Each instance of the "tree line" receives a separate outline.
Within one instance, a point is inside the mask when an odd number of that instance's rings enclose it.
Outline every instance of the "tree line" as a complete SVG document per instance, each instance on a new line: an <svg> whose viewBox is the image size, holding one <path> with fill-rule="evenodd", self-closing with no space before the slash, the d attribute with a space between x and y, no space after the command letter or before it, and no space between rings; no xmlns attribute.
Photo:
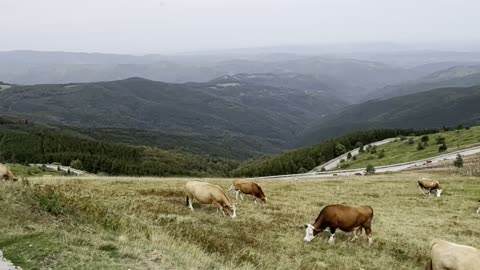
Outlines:
<svg viewBox="0 0 480 270"><path fill-rule="evenodd" d="M103 173L113 175L152 176L229 176L229 172L238 166L238 161L204 157L182 153L171 152L152 147L105 143L46 131L30 132L25 132L0 129L0 162L29 164L27 163L51 163L56 162L66 166L79 161L84 170L93 173Z"/></svg>

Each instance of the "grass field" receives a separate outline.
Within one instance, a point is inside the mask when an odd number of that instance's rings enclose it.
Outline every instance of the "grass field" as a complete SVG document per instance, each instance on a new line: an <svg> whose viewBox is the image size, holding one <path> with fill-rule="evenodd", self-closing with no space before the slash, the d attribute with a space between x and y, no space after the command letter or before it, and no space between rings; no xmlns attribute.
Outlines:
<svg viewBox="0 0 480 270"><path fill-rule="evenodd" d="M480 215L474 214L480 199L480 178L441 174L432 176L441 181L446 188L440 200L421 195L416 188L415 181L418 177L431 175L415 173L403 173L322 181L262 181L261 184L270 202L265 206L256 205L250 200L237 202L237 219L224 217L211 207L194 204L196 211L192 213L185 205L183 190L186 179L156 179L73 177L41 177L29 180L34 184L29 186L18 183L0 183L0 248L6 257L25 269L296 269L422 269L427 259L428 246L431 239L438 237L459 243L480 247ZM323 206L334 203L359 204L371 205L374 210L373 232L374 242L370 247L364 234L354 243L346 241L349 235L337 233L336 245L327 245L328 232L308 244L303 242L305 224L314 221ZM229 187L231 179L201 179Z"/></svg>
<svg viewBox="0 0 480 270"><path fill-rule="evenodd" d="M465 129L452 131L442 132L435 134L428 135L429 139L428 143L423 150L417 150L417 145L420 140L421 136L413 137L409 137L404 140L400 140L377 147L377 153L373 154L365 152L358 155L356 160L351 160L344 162L341 166L346 169L364 168L369 164L376 166L381 166L417 160L424 159L446 153L452 152L470 147L480 145L480 125L466 130ZM438 137L441 136L445 138L445 142L448 148L446 152L439 152L439 144L436 144L436 137ZM407 144L409 138L414 138L414 144ZM379 158L379 153L383 150L385 155L383 158Z"/></svg>

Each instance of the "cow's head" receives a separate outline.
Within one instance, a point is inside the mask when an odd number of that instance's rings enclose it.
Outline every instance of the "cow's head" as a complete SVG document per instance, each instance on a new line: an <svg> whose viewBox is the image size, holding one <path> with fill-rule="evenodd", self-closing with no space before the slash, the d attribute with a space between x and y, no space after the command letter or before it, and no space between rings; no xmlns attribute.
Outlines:
<svg viewBox="0 0 480 270"><path fill-rule="evenodd" d="M304 241L309 242L313 240L316 236L318 234L318 230L312 225L311 224L307 224L306 227L306 231L305 229L306 234L304 238Z"/></svg>
<svg viewBox="0 0 480 270"><path fill-rule="evenodd" d="M443 190L441 189L435 189L435 195L438 199L440 197Z"/></svg>

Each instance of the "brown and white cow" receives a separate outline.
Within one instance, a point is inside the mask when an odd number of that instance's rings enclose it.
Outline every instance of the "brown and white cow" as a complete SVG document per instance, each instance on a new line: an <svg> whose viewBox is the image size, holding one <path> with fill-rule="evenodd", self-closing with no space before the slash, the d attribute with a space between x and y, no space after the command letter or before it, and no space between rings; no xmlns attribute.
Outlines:
<svg viewBox="0 0 480 270"><path fill-rule="evenodd" d="M476 270L480 269L480 250L469 246L452 243L444 240L438 239L434 239L430 245L430 259L426 266L425 270Z"/></svg>
<svg viewBox="0 0 480 270"><path fill-rule="evenodd" d="M418 180L417 185L421 193L426 194L435 194L436 197L440 197L441 194L443 190L438 180L433 180L426 178L420 178L422 179Z"/></svg>
<svg viewBox="0 0 480 270"><path fill-rule="evenodd" d="M192 181L188 181L185 186L186 202L187 206L193 211L193 199L197 200L200 204L211 204L216 207L222 211L223 215L225 215L225 209L232 218L236 218L236 207L231 201L222 187L212 184L204 182Z"/></svg>
<svg viewBox="0 0 480 270"><path fill-rule="evenodd" d="M18 180L11 170L7 165L1 164L0 165L0 180L12 181L16 181Z"/></svg>
<svg viewBox="0 0 480 270"><path fill-rule="evenodd" d="M253 182L247 181L234 180L229 190L229 191L234 190L236 194L236 198L238 201L239 194L242 201L243 199L243 195L241 194L249 195L253 196L255 199L255 203L257 203L258 198L261 202L266 203L267 199L262 189L258 184Z"/></svg>
<svg viewBox="0 0 480 270"><path fill-rule="evenodd" d="M305 242L310 242L318 235L327 228L329 228L331 235L328 241L330 243L334 243L336 229L339 229L345 232L355 232L351 240L353 241L360 236L362 232L362 228L365 229L368 239L370 245L372 242L372 235L371 224L373 217L373 209L369 206L359 206L337 205L328 205L322 209L319 215L313 224L306 224L306 234L304 238Z"/></svg>

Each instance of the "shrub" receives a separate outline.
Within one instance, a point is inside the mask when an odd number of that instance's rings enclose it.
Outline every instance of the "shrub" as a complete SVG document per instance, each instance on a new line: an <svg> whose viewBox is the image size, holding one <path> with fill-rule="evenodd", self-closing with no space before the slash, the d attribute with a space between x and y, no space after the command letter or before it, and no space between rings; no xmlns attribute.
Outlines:
<svg viewBox="0 0 480 270"><path fill-rule="evenodd" d="M298 173L307 173L308 172L305 168L301 167L298 171Z"/></svg>
<svg viewBox="0 0 480 270"><path fill-rule="evenodd" d="M353 161L357 160L357 156L353 156L352 159Z"/></svg>
<svg viewBox="0 0 480 270"><path fill-rule="evenodd" d="M417 150L420 151L425 149L425 146L423 142L419 142L417 145Z"/></svg>
<svg viewBox="0 0 480 270"><path fill-rule="evenodd" d="M326 170L325 167L322 167L321 170L323 172L327 171Z"/></svg>
<svg viewBox="0 0 480 270"><path fill-rule="evenodd" d="M366 174L368 175L373 174L375 173L375 169L373 165L369 164L368 164L366 168Z"/></svg>
<svg viewBox="0 0 480 270"><path fill-rule="evenodd" d="M347 155L347 159L351 159L352 158L352 154L349 152Z"/></svg>
<svg viewBox="0 0 480 270"><path fill-rule="evenodd" d="M342 163L337 167L341 169L346 169L346 168L350 167L350 163L344 162L345 163Z"/></svg>
<svg viewBox="0 0 480 270"><path fill-rule="evenodd" d="M409 138L407 142L407 144L411 145L415 143L414 139L413 138Z"/></svg>
<svg viewBox="0 0 480 270"><path fill-rule="evenodd" d="M347 151L346 147L342 144L341 143L337 143L335 147L335 152L337 156L339 156L347 152Z"/></svg>
<svg viewBox="0 0 480 270"><path fill-rule="evenodd" d="M377 152L377 145L376 147L375 145L370 148L370 153L372 154L376 154Z"/></svg>
<svg viewBox="0 0 480 270"><path fill-rule="evenodd" d="M459 154L457 154L457 156L453 163L454 166L458 168L464 167L463 166L463 159L461 155Z"/></svg>
<svg viewBox="0 0 480 270"><path fill-rule="evenodd" d="M385 157L385 152L383 149L379 152L378 157L380 159Z"/></svg>
<svg viewBox="0 0 480 270"><path fill-rule="evenodd" d="M359 149L359 153L364 153L365 151L364 147L362 145Z"/></svg>
<svg viewBox="0 0 480 270"><path fill-rule="evenodd" d="M74 168L75 169L82 170L83 168L83 162L82 164L81 160L77 159L75 160L74 160L70 163L70 167Z"/></svg>
<svg viewBox="0 0 480 270"><path fill-rule="evenodd" d="M446 151L448 147L447 146L445 143L442 143L439 147L438 151L441 152L442 152Z"/></svg>
<svg viewBox="0 0 480 270"><path fill-rule="evenodd" d="M399 137L401 141L403 141L407 139L407 137L403 135L402 135Z"/></svg>
<svg viewBox="0 0 480 270"><path fill-rule="evenodd" d="M365 149L366 152L370 152L370 151L372 147L371 145L367 145Z"/></svg>
<svg viewBox="0 0 480 270"><path fill-rule="evenodd" d="M465 130L469 130L470 128L471 127L467 126L466 125Z"/></svg>
<svg viewBox="0 0 480 270"><path fill-rule="evenodd" d="M423 142L426 146L429 140L429 136L427 135L425 135L421 137L421 142Z"/></svg>
<svg viewBox="0 0 480 270"><path fill-rule="evenodd" d="M437 136L435 139L436 144L439 145L437 144L441 144L445 143L445 137L441 136Z"/></svg>

